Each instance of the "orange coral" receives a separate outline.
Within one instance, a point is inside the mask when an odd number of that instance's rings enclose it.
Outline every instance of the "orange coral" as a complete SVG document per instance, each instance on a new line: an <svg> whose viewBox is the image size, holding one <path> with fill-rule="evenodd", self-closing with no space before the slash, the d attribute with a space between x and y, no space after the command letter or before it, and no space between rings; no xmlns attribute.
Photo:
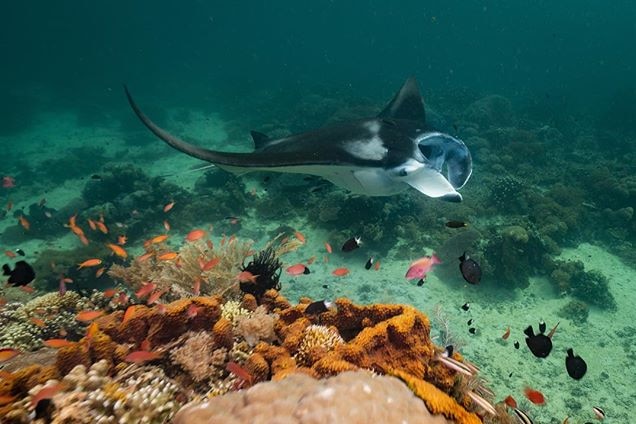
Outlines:
<svg viewBox="0 0 636 424"><path fill-rule="evenodd" d="M260 353L254 353L249 356L245 363L243 365L247 371L251 374L254 380L254 383L265 381L269 379L270 366L266 360Z"/></svg>
<svg viewBox="0 0 636 424"><path fill-rule="evenodd" d="M254 311L258 306L257 300L256 299L254 295L250 294L245 294L242 299L241 306L245 309L249 311Z"/></svg>
<svg viewBox="0 0 636 424"><path fill-rule="evenodd" d="M234 339L232 329L232 322L224 318L220 318L214 325L212 329L213 336L214 342L216 345L230 349L233 347Z"/></svg>
<svg viewBox="0 0 636 424"><path fill-rule="evenodd" d="M468 412L451 397L429 382L419 379L405 372L397 370L393 370L390 374L396 376L406 383L409 388L414 392L414 394L423 400L427 407L433 414L440 414L452 420L457 424L482 424L482 422L476 414Z"/></svg>

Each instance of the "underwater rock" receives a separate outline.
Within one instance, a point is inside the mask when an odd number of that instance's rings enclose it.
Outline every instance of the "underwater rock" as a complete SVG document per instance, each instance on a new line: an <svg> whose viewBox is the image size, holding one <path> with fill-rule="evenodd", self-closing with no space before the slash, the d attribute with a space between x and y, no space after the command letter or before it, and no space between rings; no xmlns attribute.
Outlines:
<svg viewBox="0 0 636 424"><path fill-rule="evenodd" d="M585 271L585 266L583 262L576 260L570 260L568 261L556 259L548 262L548 269L550 273L550 279L557 287L560 293L566 293L588 304L598 306L610 310L615 310L616 306L616 302L612 294L609 289L609 281L603 274L595 270Z"/></svg>
<svg viewBox="0 0 636 424"><path fill-rule="evenodd" d="M467 107L463 114L464 120L478 124L482 129L486 129L490 127L506 127L514 124L514 116L511 103L507 98L497 95L491 95L482 98L474 102Z"/></svg>
<svg viewBox="0 0 636 424"><path fill-rule="evenodd" d="M588 314L589 316L589 306L584 302L580 300L574 300L570 301L557 312L558 316L568 319L576 325L581 325L587 322Z"/></svg>
<svg viewBox="0 0 636 424"><path fill-rule="evenodd" d="M460 420L448 420L442 415L433 415L425 406L399 379L388 376L375 376L368 372L346 372L331 378L319 380L300 374L290 376L281 381L262 383L244 391L235 392L214 398L206 402L187 405L178 412L174 420L175 424L200 424L214 422L236 423L253 421L262 422L293 422L297 423L338 422L358 423L375 422L390 423L395 422L416 422L422 424L477 424L482 422L474 415L463 415Z"/></svg>

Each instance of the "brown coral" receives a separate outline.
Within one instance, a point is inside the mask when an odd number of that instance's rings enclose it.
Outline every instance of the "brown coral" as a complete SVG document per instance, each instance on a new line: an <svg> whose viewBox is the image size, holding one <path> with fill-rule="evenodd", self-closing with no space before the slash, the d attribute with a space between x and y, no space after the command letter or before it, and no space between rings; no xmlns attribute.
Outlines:
<svg viewBox="0 0 636 424"><path fill-rule="evenodd" d="M234 341L232 322L224 318L220 318L214 325L212 329L213 336L214 342L217 346L224 347L228 349L232 348Z"/></svg>

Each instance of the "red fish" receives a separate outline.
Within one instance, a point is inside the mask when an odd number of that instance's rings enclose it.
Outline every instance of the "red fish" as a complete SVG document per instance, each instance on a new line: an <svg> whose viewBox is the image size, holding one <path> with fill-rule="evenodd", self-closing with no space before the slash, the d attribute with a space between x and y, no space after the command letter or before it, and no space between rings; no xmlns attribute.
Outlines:
<svg viewBox="0 0 636 424"><path fill-rule="evenodd" d="M144 285L136 292L135 291L135 296L140 299L150 294L157 287L156 284L152 283L153 282L149 282Z"/></svg>
<svg viewBox="0 0 636 424"><path fill-rule="evenodd" d="M199 264L201 271L205 272L210 270L220 263L220 258L216 257L206 262L203 259L199 258Z"/></svg>
<svg viewBox="0 0 636 424"><path fill-rule="evenodd" d="M301 275L306 273L307 268L304 264L300 263L288 267L285 272L293 276Z"/></svg>
<svg viewBox="0 0 636 424"><path fill-rule="evenodd" d="M545 403L545 399L544 395L540 392L529 387L524 388L524 393L527 399L531 401L533 403L538 405L542 405Z"/></svg>
<svg viewBox="0 0 636 424"><path fill-rule="evenodd" d="M147 300L147 305L151 305L157 302L161 296L167 292L168 290L166 289L162 289L164 290L158 290L150 294L150 295Z"/></svg>
<svg viewBox="0 0 636 424"><path fill-rule="evenodd" d="M517 408L518 406L516 400L510 395L509 395L504 399L504 403L511 408Z"/></svg>
<svg viewBox="0 0 636 424"><path fill-rule="evenodd" d="M434 265L441 263L440 259L435 255L423 257L413 262L410 266L405 276L406 280L421 279L425 279L428 272L432 269Z"/></svg>
<svg viewBox="0 0 636 424"><path fill-rule="evenodd" d="M331 245L327 242L324 243L326 251L330 254L332 253L332 249Z"/></svg>
<svg viewBox="0 0 636 424"><path fill-rule="evenodd" d="M245 282L256 283L256 281L259 275L253 275L251 272L247 271L242 271L236 277L239 282Z"/></svg>
<svg viewBox="0 0 636 424"><path fill-rule="evenodd" d="M206 236L207 234L205 230L201 229L194 229L188 233L185 238L186 241L191 242L198 240Z"/></svg>
<svg viewBox="0 0 636 424"><path fill-rule="evenodd" d="M199 307L198 306L194 304L190 304L186 312L187 317L189 318L193 318L197 316L199 309Z"/></svg>
<svg viewBox="0 0 636 424"><path fill-rule="evenodd" d="M253 376L246 369L235 362L231 361L226 364L226 370L230 372L247 384L250 387L253 383Z"/></svg>
<svg viewBox="0 0 636 424"><path fill-rule="evenodd" d="M36 394L31 398L31 406L36 407L41 400L50 399L54 397L59 392L64 389L64 385L61 383L57 383L57 384L46 386L43 388Z"/></svg>
<svg viewBox="0 0 636 424"><path fill-rule="evenodd" d="M20 352L19 350L11 348L2 348L4 349L0 349L0 362L3 362L11 359L19 354Z"/></svg>
<svg viewBox="0 0 636 424"><path fill-rule="evenodd" d="M195 296L199 296L200 294L201 280L200 278L196 278L194 281L193 286L193 293Z"/></svg>
<svg viewBox="0 0 636 424"><path fill-rule="evenodd" d="M13 177L9 176L3 176L2 180L2 184L3 188L11 188L15 187L15 180Z"/></svg>
<svg viewBox="0 0 636 424"><path fill-rule="evenodd" d="M304 244L306 240L305 236L300 232L298 231L297 230L294 234L295 237L299 242Z"/></svg>
<svg viewBox="0 0 636 424"><path fill-rule="evenodd" d="M8 257L11 258L16 258L17 255L14 252L10 250L5 250L4 254Z"/></svg>
<svg viewBox="0 0 636 424"><path fill-rule="evenodd" d="M128 321L133 317L135 313L136 307L135 305L132 305L128 307L125 312L121 323L122 325Z"/></svg>
<svg viewBox="0 0 636 424"><path fill-rule="evenodd" d="M74 318L78 321L84 322L88 322L93 320L103 315L105 311L97 310L83 310L78 313Z"/></svg>
<svg viewBox="0 0 636 424"><path fill-rule="evenodd" d="M161 357L160 353L141 350L140 351L136 351L129 354L123 359L127 362L130 362L138 364L142 364L142 363L155 360Z"/></svg>
<svg viewBox="0 0 636 424"><path fill-rule="evenodd" d="M171 201L163 207L163 212L167 213L168 212L174 207L175 203L174 201Z"/></svg>
<svg viewBox="0 0 636 424"><path fill-rule="evenodd" d="M72 342L66 339L50 339L48 340L44 340L43 343L45 346L53 348L59 348L67 346L74 344L74 342Z"/></svg>
<svg viewBox="0 0 636 424"><path fill-rule="evenodd" d="M509 338L510 334L510 327L508 327L502 336L502 337L503 340L507 340Z"/></svg>
<svg viewBox="0 0 636 424"><path fill-rule="evenodd" d="M348 275L350 271L346 268L342 267L335 269L332 273L332 275L340 277Z"/></svg>

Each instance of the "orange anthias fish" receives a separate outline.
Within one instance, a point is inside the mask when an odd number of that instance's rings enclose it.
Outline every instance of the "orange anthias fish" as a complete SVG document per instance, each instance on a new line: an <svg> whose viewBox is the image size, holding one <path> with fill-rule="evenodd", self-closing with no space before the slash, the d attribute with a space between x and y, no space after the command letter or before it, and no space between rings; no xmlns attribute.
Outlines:
<svg viewBox="0 0 636 424"><path fill-rule="evenodd" d="M125 249L123 248L119 245L111 243L106 243L106 245L115 255L124 259L126 259L128 255Z"/></svg>
<svg viewBox="0 0 636 424"><path fill-rule="evenodd" d="M108 234L109 231L108 228L103 221L103 216L102 219L98 221L95 221L95 223L100 232L101 232L104 234Z"/></svg>
<svg viewBox="0 0 636 424"><path fill-rule="evenodd" d="M169 222L167 221L169 220L164 220L163 222L163 226L166 231L170 231L171 230L171 226Z"/></svg>
<svg viewBox="0 0 636 424"><path fill-rule="evenodd" d="M164 290L158 290L150 294L150 295L147 300L147 305L151 305L157 302L163 294L164 295L168 290L166 289L162 289Z"/></svg>
<svg viewBox="0 0 636 424"><path fill-rule="evenodd" d="M36 317L31 317L29 320L30 322L39 327L42 328L46 326L46 324L44 320L40 318Z"/></svg>
<svg viewBox="0 0 636 424"><path fill-rule="evenodd" d="M199 296L200 294L201 283L201 279L200 278L196 278L194 281L193 286L193 293L195 296Z"/></svg>
<svg viewBox="0 0 636 424"><path fill-rule="evenodd" d="M166 213L168 212L174 207L175 203L176 202L172 201L168 203L163 207L163 211Z"/></svg>
<svg viewBox="0 0 636 424"><path fill-rule="evenodd" d="M145 284L136 292L135 291L135 296L139 298L142 298L150 294L157 287L156 284L152 283L153 282L149 282Z"/></svg>
<svg viewBox="0 0 636 424"><path fill-rule="evenodd" d="M117 290L113 288L110 288L103 291L103 295L108 298L111 298L117 294Z"/></svg>
<svg viewBox="0 0 636 424"><path fill-rule="evenodd" d="M327 242L324 243L326 251L330 254L332 253L332 249L331 245Z"/></svg>
<svg viewBox="0 0 636 424"><path fill-rule="evenodd" d="M299 263L289 267L285 270L287 274L294 276L306 274L307 267L304 264L300 263Z"/></svg>
<svg viewBox="0 0 636 424"><path fill-rule="evenodd" d="M141 364L146 362L155 360L161 357L160 353L141 350L137 351L131 353L126 356L124 360L132 363Z"/></svg>
<svg viewBox="0 0 636 424"><path fill-rule="evenodd" d="M102 260L97 258L91 258L93 259L89 259L79 264L77 269L81 269L81 268L98 266L98 265L102 264Z"/></svg>
<svg viewBox="0 0 636 424"><path fill-rule="evenodd" d="M89 218L87 218L87 221L91 230L95 231L97 230L97 226L95 221Z"/></svg>
<svg viewBox="0 0 636 424"><path fill-rule="evenodd" d="M117 244L118 244L122 246L126 244L127 242L127 236L125 235L119 235L117 240Z"/></svg>
<svg viewBox="0 0 636 424"><path fill-rule="evenodd" d="M78 321L84 322L88 322L93 320L103 315L105 311L97 310L83 310L78 313L74 318Z"/></svg>
<svg viewBox="0 0 636 424"><path fill-rule="evenodd" d="M122 325L129 321L134 315L135 314L136 306L134 305L132 305L128 307L125 312L121 323Z"/></svg>
<svg viewBox="0 0 636 424"><path fill-rule="evenodd" d="M28 231L30 228L30 223L24 215L20 215L19 220L20 225L26 230Z"/></svg>
<svg viewBox="0 0 636 424"><path fill-rule="evenodd" d="M96 270L95 276L96 278L100 278L104 273L106 271L106 267L102 267Z"/></svg>
<svg viewBox="0 0 636 424"><path fill-rule="evenodd" d="M153 244L158 244L163 242L168 239L169 235L165 234L164 234L153 237L154 238L150 239L150 243Z"/></svg>
<svg viewBox="0 0 636 424"><path fill-rule="evenodd" d="M19 350L11 348L2 348L4 349L0 349L0 362L8 361L16 356L21 353Z"/></svg>
<svg viewBox="0 0 636 424"><path fill-rule="evenodd" d="M258 279L258 275L253 275L251 272L247 271L242 271L237 275L236 279L240 282L245 282L256 283L257 277Z"/></svg>
<svg viewBox="0 0 636 424"><path fill-rule="evenodd" d="M502 339L505 340L507 340L509 338L510 334L510 327L507 327L507 328L503 335L502 334Z"/></svg>
<svg viewBox="0 0 636 424"><path fill-rule="evenodd" d="M60 348L74 344L75 343L66 339L50 339L48 340L44 340L43 343L45 346L53 348Z"/></svg>
<svg viewBox="0 0 636 424"><path fill-rule="evenodd" d="M178 253L174 252L167 252L157 256L157 259L163 261L168 261L176 259L178 257Z"/></svg>
<svg viewBox="0 0 636 424"><path fill-rule="evenodd" d="M304 235L301 232L297 231L294 234L295 237L299 242L304 243L305 243L306 240Z"/></svg>
<svg viewBox="0 0 636 424"><path fill-rule="evenodd" d="M188 233L185 238L186 241L191 242L198 240L206 236L206 231L201 229L194 229Z"/></svg>
<svg viewBox="0 0 636 424"><path fill-rule="evenodd" d="M343 267L335 269L332 273L332 275L337 276L339 277L348 275L350 271L346 268Z"/></svg>
<svg viewBox="0 0 636 424"><path fill-rule="evenodd" d="M545 403L545 399L544 395L540 392L529 387L524 388L524 393L527 399L531 401L533 403L538 405L542 405Z"/></svg>
<svg viewBox="0 0 636 424"><path fill-rule="evenodd" d="M504 399L504 403L508 406L512 408L517 408L518 406L516 400L510 395L509 395Z"/></svg>
<svg viewBox="0 0 636 424"><path fill-rule="evenodd" d="M63 390L65 386L61 383L50 385L43 388L36 394L31 398L31 406L36 407L40 401L53 398L56 394Z"/></svg>
<svg viewBox="0 0 636 424"><path fill-rule="evenodd" d="M9 250L5 250L4 253L7 257L11 258L15 258L17 255L13 251Z"/></svg>
<svg viewBox="0 0 636 424"><path fill-rule="evenodd" d="M201 271L206 271L210 270L220 263L220 259L221 258L217 257L206 262L201 258L199 258L199 264Z"/></svg>
<svg viewBox="0 0 636 424"><path fill-rule="evenodd" d="M187 310L186 314L188 318L193 318L197 316L199 309L199 307L198 306L194 304L190 304L190 305Z"/></svg>

